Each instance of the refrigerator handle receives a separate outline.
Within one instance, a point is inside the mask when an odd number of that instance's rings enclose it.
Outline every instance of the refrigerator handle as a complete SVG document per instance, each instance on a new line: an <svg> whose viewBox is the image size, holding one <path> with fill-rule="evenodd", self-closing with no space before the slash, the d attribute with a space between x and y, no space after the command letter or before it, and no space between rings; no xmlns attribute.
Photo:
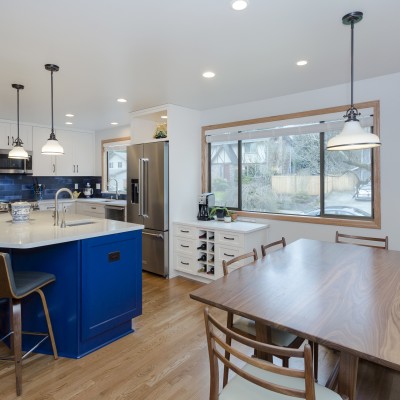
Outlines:
<svg viewBox="0 0 400 400"><path fill-rule="evenodd" d="M142 161L142 184L143 194L142 201L143 199L142 206L142 214L144 218L148 218L148 182L148 167L149 159L147 158L143 158Z"/></svg>
<svg viewBox="0 0 400 400"><path fill-rule="evenodd" d="M138 214L139 216L143 216L143 199L144 195L143 186L143 159L141 158L139 158L139 169L138 167L139 173L139 209Z"/></svg>

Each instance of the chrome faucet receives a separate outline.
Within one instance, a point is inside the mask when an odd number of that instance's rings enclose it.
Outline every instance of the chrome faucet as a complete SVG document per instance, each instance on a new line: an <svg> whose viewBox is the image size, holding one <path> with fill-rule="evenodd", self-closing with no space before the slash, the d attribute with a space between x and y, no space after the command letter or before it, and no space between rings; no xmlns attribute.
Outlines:
<svg viewBox="0 0 400 400"><path fill-rule="evenodd" d="M108 188L109 190L109 185L110 181L114 180L115 182L115 192L116 200L120 199L119 198L118 185L118 181L114 178L110 178L108 181Z"/></svg>
<svg viewBox="0 0 400 400"><path fill-rule="evenodd" d="M71 199L73 199L73 195L70 189L66 188L61 188L56 192L55 197L55 202L54 221L54 226L58 226L59 222L58 202L58 195L63 192L66 192L70 194Z"/></svg>

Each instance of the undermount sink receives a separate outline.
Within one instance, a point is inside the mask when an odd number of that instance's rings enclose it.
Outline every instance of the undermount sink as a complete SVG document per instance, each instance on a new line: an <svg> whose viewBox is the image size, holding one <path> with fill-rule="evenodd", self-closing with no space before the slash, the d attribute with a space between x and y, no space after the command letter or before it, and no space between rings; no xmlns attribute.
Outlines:
<svg viewBox="0 0 400 400"><path fill-rule="evenodd" d="M66 226L74 226L87 225L96 223L96 221L88 220L78 220L74 221L66 221Z"/></svg>

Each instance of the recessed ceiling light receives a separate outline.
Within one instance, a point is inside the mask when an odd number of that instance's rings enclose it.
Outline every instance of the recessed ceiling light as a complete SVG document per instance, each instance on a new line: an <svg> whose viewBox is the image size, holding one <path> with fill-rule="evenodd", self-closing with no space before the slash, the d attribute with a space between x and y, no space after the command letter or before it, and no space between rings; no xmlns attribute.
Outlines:
<svg viewBox="0 0 400 400"><path fill-rule="evenodd" d="M67 125L72 125L73 123L68 121L64 123Z"/></svg>
<svg viewBox="0 0 400 400"><path fill-rule="evenodd" d="M109 124L113 125L117 125L120 123L116 122L112 122Z"/></svg>
<svg viewBox="0 0 400 400"><path fill-rule="evenodd" d="M210 71L206 71L208 72L204 72L202 76L206 78L211 78L215 77L215 73Z"/></svg>
<svg viewBox="0 0 400 400"><path fill-rule="evenodd" d="M67 113L69 114L65 114L65 116L70 118L74 117L74 114Z"/></svg>
<svg viewBox="0 0 400 400"><path fill-rule="evenodd" d="M161 115L162 120L163 119L167 119L168 118L167 115Z"/></svg>
<svg viewBox="0 0 400 400"><path fill-rule="evenodd" d="M232 8L237 11L240 11L246 9L248 5L248 0L233 0L231 3Z"/></svg>
<svg viewBox="0 0 400 400"><path fill-rule="evenodd" d="M121 103L126 103L127 101L127 100L122 98L118 98L117 101Z"/></svg>
<svg viewBox="0 0 400 400"><path fill-rule="evenodd" d="M296 65L299 66L303 66L308 64L308 61L306 60L301 60L297 62Z"/></svg>

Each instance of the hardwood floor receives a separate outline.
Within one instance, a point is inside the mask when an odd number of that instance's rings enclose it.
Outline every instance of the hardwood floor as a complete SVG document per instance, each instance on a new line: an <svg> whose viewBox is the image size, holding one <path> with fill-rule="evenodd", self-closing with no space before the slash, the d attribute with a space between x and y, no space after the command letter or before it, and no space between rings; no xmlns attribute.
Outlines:
<svg viewBox="0 0 400 400"><path fill-rule="evenodd" d="M207 400L208 396L209 371L202 310L203 305L189 298L189 293L202 284L181 278L167 280L145 273L143 277L143 315L133 321L134 333L79 360L61 358L55 362L51 356L36 355L25 360L23 370L23 394L19 399L28 400L92 400L96 399L117 400ZM359 400L394 400L400 398L400 374L362 362L360 366L359 383ZM16 399L14 368L13 363L0 363L0 400ZM324 382L335 360L335 355L320 348L320 382ZM213 309L212 314L225 321L226 316L222 311Z"/></svg>

